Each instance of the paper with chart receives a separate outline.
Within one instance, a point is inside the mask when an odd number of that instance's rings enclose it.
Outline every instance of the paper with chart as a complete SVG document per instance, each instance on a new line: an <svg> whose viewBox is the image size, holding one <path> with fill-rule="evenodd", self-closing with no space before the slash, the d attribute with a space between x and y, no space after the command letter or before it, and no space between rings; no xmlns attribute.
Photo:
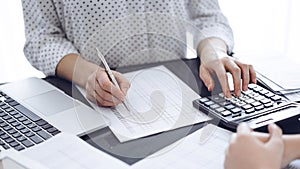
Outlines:
<svg viewBox="0 0 300 169"><path fill-rule="evenodd" d="M124 76L130 81L131 86L127 94L127 99L129 103L130 111L128 112L122 104L119 105L115 108L105 108L92 104L95 109L105 115L110 121L110 128L119 140L119 141L123 142L166 131L210 120L210 118L192 106L192 101L200 96L190 88L176 76L163 66L151 68L124 74ZM81 89L80 89L83 93L85 92Z"/></svg>
<svg viewBox="0 0 300 169"><path fill-rule="evenodd" d="M48 169L84 169L107 168L114 169L125 168L123 169L129 168L129 165L93 147L76 136L64 133L60 133L54 137L40 144L34 146L21 152L21 155L40 164Z"/></svg>
<svg viewBox="0 0 300 169"><path fill-rule="evenodd" d="M172 144L159 151L131 166L131 169L172 169L193 168L197 169L201 168L210 169L223 169L225 157L225 152L231 138L232 132L221 128L211 124L208 125ZM283 169L300 169L300 160L293 161L286 167Z"/></svg>
<svg viewBox="0 0 300 169"><path fill-rule="evenodd" d="M141 168L146 169L150 169L154 168L159 169L172 169L193 168L218 169L222 169L225 157L225 151L227 147L232 134L231 132L210 124L201 129L174 143L150 156L131 166L132 169L139 169Z"/></svg>

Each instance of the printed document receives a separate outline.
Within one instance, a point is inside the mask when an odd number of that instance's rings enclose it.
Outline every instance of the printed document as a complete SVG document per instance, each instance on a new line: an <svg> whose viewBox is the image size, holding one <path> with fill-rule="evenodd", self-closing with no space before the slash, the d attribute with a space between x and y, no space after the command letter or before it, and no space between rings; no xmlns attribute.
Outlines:
<svg viewBox="0 0 300 169"><path fill-rule="evenodd" d="M21 152L21 155L42 165L49 169L86 169L105 168L116 169L123 168L125 169L129 167L127 164L93 147L76 136L63 133L61 133L46 141L31 148L25 150Z"/></svg>
<svg viewBox="0 0 300 169"><path fill-rule="evenodd" d="M210 120L208 116L193 107L192 102L200 96L169 70L163 66L158 67L150 68L124 74L124 76L130 81L131 86L127 94L127 98L130 111L129 111L121 104L114 108L106 108L100 107L92 103L94 109L100 112L110 120L110 128L120 142L124 142L162 132L202 122ZM78 88L83 94L85 97L85 90Z"/></svg>
<svg viewBox="0 0 300 169"><path fill-rule="evenodd" d="M232 133L229 131L223 129L211 124L210 124L200 129L163 149L133 165L131 168L136 169L150 169L154 168L159 169L179 169L186 168L193 169L191 168L212 169L222 169L225 157L225 151L228 145Z"/></svg>
<svg viewBox="0 0 300 169"><path fill-rule="evenodd" d="M163 149L131 166L132 169L180 169L185 168L194 169L223 169L225 157L225 152L231 138L232 132L221 128L211 124L209 124L201 129L200 129ZM300 160L295 160L284 169L300 169Z"/></svg>

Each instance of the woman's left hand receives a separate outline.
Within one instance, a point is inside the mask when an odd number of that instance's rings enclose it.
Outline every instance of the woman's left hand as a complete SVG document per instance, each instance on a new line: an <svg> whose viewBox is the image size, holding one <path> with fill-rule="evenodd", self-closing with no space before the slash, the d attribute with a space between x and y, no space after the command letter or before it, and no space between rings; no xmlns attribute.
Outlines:
<svg viewBox="0 0 300 169"><path fill-rule="evenodd" d="M226 45L223 41L219 39L214 38L212 39L207 39L199 45L198 52L200 55L201 62L199 70L199 75L202 80L210 92L214 89L215 83L213 79L213 73L217 76L223 91L225 97L230 98L231 96L227 74L226 73L227 71L231 73L233 78L234 92L236 96L241 96L241 90L246 91L248 87L249 82L256 83L256 74L254 69L252 65L243 63L234 58L227 55L227 49Z"/></svg>

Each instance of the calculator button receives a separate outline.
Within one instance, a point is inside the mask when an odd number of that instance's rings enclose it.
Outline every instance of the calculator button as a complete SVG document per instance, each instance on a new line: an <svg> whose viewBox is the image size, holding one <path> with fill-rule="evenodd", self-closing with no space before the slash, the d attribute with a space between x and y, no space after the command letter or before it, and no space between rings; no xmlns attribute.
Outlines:
<svg viewBox="0 0 300 169"><path fill-rule="evenodd" d="M248 84L248 88L251 89L253 89L257 87L257 85L252 83L250 84Z"/></svg>
<svg viewBox="0 0 300 169"><path fill-rule="evenodd" d="M247 110L247 109L251 109L253 107L249 104L247 104L243 106L242 105L242 109Z"/></svg>
<svg viewBox="0 0 300 169"><path fill-rule="evenodd" d="M274 96L275 94L270 92L264 95L269 98Z"/></svg>
<svg viewBox="0 0 300 169"><path fill-rule="evenodd" d="M250 104L253 105L251 106L257 107L263 104L257 101Z"/></svg>
<svg viewBox="0 0 300 169"><path fill-rule="evenodd" d="M254 92L248 95L248 96L252 98L254 98L258 96L259 96L259 94Z"/></svg>
<svg viewBox="0 0 300 169"><path fill-rule="evenodd" d="M224 107L231 104L231 102L227 100L226 101L219 103L222 107Z"/></svg>
<svg viewBox="0 0 300 169"><path fill-rule="evenodd" d="M215 103L212 101L207 101L209 102L205 102L203 103L207 106L213 105Z"/></svg>
<svg viewBox="0 0 300 169"><path fill-rule="evenodd" d="M257 111L263 110L264 108L264 106L262 105L258 106L256 106L255 109Z"/></svg>
<svg viewBox="0 0 300 169"><path fill-rule="evenodd" d="M232 99L229 99L230 102L234 104L240 101L240 100L234 97L230 98Z"/></svg>
<svg viewBox="0 0 300 169"><path fill-rule="evenodd" d="M202 103L209 101L209 99L207 98L201 98L198 100Z"/></svg>
<svg viewBox="0 0 300 169"><path fill-rule="evenodd" d="M271 100L266 98L262 100L260 100L261 103L266 104L271 102Z"/></svg>
<svg viewBox="0 0 300 169"><path fill-rule="evenodd" d="M265 99L265 97L261 95L254 98L254 99L258 101Z"/></svg>
<svg viewBox="0 0 300 169"><path fill-rule="evenodd" d="M235 118L241 116L241 113L236 113L238 114L232 114L232 118Z"/></svg>
<svg viewBox="0 0 300 169"><path fill-rule="evenodd" d="M265 89L261 88L263 87L258 86L252 90L255 90L253 91L259 92Z"/></svg>
<svg viewBox="0 0 300 169"><path fill-rule="evenodd" d="M228 105L224 107L229 110L235 108L235 106L231 104Z"/></svg>
<svg viewBox="0 0 300 169"><path fill-rule="evenodd" d="M222 112L227 110L226 109L222 107L220 107L215 110L220 113Z"/></svg>
<svg viewBox="0 0 300 169"><path fill-rule="evenodd" d="M270 98L274 101L279 101L283 98L279 97L281 96L275 95L274 96Z"/></svg>
<svg viewBox="0 0 300 169"><path fill-rule="evenodd" d="M246 90L248 91L242 91L242 92L244 95L248 95L254 92L251 90Z"/></svg>
<svg viewBox="0 0 300 169"><path fill-rule="evenodd" d="M247 114L249 114L255 112L255 110L252 106L250 109L246 109L245 112Z"/></svg>
<svg viewBox="0 0 300 169"><path fill-rule="evenodd" d="M242 101L240 101L235 104L240 107L241 107L245 105L246 105L246 103Z"/></svg>
<svg viewBox="0 0 300 169"><path fill-rule="evenodd" d="M241 109L239 108L236 108L229 110L234 114L240 113L241 111Z"/></svg>
<svg viewBox="0 0 300 169"><path fill-rule="evenodd" d="M264 89L259 91L260 94L264 95L268 93L269 93L269 91Z"/></svg>
<svg viewBox="0 0 300 169"><path fill-rule="evenodd" d="M271 102L263 105L267 108L269 108L273 106L273 102Z"/></svg>
<svg viewBox="0 0 300 169"><path fill-rule="evenodd" d="M232 114L230 111L226 110L226 111L221 112L221 115L225 117L226 117Z"/></svg>
<svg viewBox="0 0 300 169"><path fill-rule="evenodd" d="M250 104L256 101L253 99L248 99L250 100L245 100L246 103Z"/></svg>
<svg viewBox="0 0 300 169"><path fill-rule="evenodd" d="M210 106L211 109L216 109L220 107L220 106L216 104L213 104L211 105Z"/></svg>
<svg viewBox="0 0 300 169"><path fill-rule="evenodd" d="M238 98L242 101L244 101L249 99L251 98L247 96L245 95Z"/></svg>
<svg viewBox="0 0 300 169"><path fill-rule="evenodd" d="M217 95L213 95L215 96L211 96L210 99L215 102L218 103L225 101L225 99Z"/></svg>

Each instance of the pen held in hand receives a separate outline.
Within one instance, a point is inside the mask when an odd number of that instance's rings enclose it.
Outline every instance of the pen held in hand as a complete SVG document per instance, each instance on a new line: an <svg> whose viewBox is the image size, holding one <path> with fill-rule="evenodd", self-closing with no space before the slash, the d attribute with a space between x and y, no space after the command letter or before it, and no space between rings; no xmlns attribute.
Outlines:
<svg viewBox="0 0 300 169"><path fill-rule="evenodd" d="M104 57L100 51L99 52L98 48L96 48L98 57L99 57L104 66L105 70L108 75L109 78L115 86L119 89L121 89L111 70L106 61ZM127 102L126 96L125 99L122 103L127 110L130 111L130 110L126 103L124 102Z"/></svg>

